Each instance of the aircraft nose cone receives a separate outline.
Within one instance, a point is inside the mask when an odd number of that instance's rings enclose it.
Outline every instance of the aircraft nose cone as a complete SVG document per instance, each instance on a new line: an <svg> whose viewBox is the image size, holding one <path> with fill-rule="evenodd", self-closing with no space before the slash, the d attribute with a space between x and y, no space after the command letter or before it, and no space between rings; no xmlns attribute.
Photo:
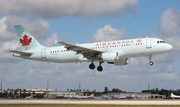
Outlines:
<svg viewBox="0 0 180 107"><path fill-rule="evenodd" d="M173 46L172 48L172 45L168 44L166 47L166 48L168 51L172 50Z"/></svg>

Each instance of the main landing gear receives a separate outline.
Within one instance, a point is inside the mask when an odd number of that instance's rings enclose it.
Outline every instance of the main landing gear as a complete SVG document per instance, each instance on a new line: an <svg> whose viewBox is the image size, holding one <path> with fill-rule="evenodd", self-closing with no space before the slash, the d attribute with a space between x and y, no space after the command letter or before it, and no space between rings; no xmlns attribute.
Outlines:
<svg viewBox="0 0 180 107"><path fill-rule="evenodd" d="M152 66L153 65L152 56L149 56L149 64Z"/></svg>
<svg viewBox="0 0 180 107"><path fill-rule="evenodd" d="M95 66L94 63L91 63L89 66L89 68L93 70L94 68L95 70Z"/></svg>
<svg viewBox="0 0 180 107"><path fill-rule="evenodd" d="M99 62L99 67L98 65L97 69L100 73L103 69L104 68L100 65L104 62ZM95 70L95 66L93 62L89 65L89 68L93 70L94 68Z"/></svg>

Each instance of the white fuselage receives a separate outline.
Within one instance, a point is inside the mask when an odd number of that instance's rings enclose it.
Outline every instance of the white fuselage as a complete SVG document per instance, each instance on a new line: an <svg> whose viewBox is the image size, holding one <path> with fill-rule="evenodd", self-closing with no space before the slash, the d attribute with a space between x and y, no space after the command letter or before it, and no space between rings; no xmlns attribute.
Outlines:
<svg viewBox="0 0 180 107"><path fill-rule="evenodd" d="M140 39L135 39L119 40L115 41L99 42L93 43L77 44L78 46L82 46L90 49L103 51L106 52L112 52L117 51L123 54L118 57L123 58L136 57L147 56L151 56L156 54L160 54L168 51L172 49L172 47L171 45L164 42L163 40L155 38L138 38ZM14 54L14 56L23 58L28 59L41 61L58 63L62 63L81 62L91 62L91 60L89 60L86 58L84 58L82 54L77 54L76 52L69 50L68 50L62 46L57 46L53 47L49 47L37 48L26 52L33 52L33 53L30 57L24 56L19 56L16 54ZM94 61L98 61L100 60L96 60Z"/></svg>
<svg viewBox="0 0 180 107"><path fill-rule="evenodd" d="M98 71L103 71L103 67L100 65L104 62L106 62L109 64L120 65L118 66L127 65L128 63L128 58L133 57L149 56L149 64L153 66L152 56L156 54L160 54L171 50L172 46L171 45L166 43L162 40L157 38L141 38L137 39L117 40L113 41L99 42L80 44L73 44L63 41L55 41L55 43L58 43L64 46L48 47L43 46L21 25L15 25L15 29L17 34L20 45L21 51L15 50L11 50L9 51L14 53L13 56L21 58L39 61L58 63L88 62L92 62L89 64L89 68L93 70L96 67L93 62L97 61L99 64L97 68Z"/></svg>

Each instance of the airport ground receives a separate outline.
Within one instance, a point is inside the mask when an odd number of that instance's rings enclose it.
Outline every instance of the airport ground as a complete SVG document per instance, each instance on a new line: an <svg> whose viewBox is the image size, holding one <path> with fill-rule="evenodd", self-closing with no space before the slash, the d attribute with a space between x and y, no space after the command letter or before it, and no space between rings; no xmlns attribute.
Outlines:
<svg viewBox="0 0 180 107"><path fill-rule="evenodd" d="M180 107L177 105L101 105L94 104L92 105L84 104L78 105L80 104L52 104L46 105L48 104L44 105L46 104L32 104L34 105L26 104L27 105L23 104L19 104L17 105L0 105L2 107Z"/></svg>
<svg viewBox="0 0 180 107"><path fill-rule="evenodd" d="M2 107L179 107L179 105L104 105L92 104L94 105L83 104L79 105L81 104L31 104L33 105L28 104L24 105L26 104L19 104L15 105L0 105Z"/></svg>
<svg viewBox="0 0 180 107"><path fill-rule="evenodd" d="M58 99L24 99L0 99L0 107L12 107L11 105L50 105L55 105L52 107L68 107L69 105L73 105L73 107L77 107L76 106L80 107L91 106L93 105L93 107L96 105L96 106L105 107L109 107L113 106L118 105L122 107L145 107L145 105L148 106L159 107L163 106L168 107L173 106L180 107L180 100L172 100L174 99L168 100L97 100L95 99L91 100L83 99L85 100L75 99L77 100L65 99L62 100ZM42 107L40 106L32 106L35 107ZM33 107L31 106L26 106L29 107ZM67 106L62 106L65 105ZM102 105L104 106L99 106ZM21 106L17 106L19 107ZM58 105L60 106L57 106Z"/></svg>

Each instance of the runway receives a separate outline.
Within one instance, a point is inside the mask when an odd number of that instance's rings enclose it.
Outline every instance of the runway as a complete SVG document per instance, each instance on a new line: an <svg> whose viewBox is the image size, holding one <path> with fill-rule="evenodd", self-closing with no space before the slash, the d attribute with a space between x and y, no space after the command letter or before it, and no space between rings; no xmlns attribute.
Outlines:
<svg viewBox="0 0 180 107"><path fill-rule="evenodd" d="M27 99L29 100L21 99L0 99L0 104L108 104L113 105L111 104L116 105L180 105L180 100L67 100L51 99Z"/></svg>

